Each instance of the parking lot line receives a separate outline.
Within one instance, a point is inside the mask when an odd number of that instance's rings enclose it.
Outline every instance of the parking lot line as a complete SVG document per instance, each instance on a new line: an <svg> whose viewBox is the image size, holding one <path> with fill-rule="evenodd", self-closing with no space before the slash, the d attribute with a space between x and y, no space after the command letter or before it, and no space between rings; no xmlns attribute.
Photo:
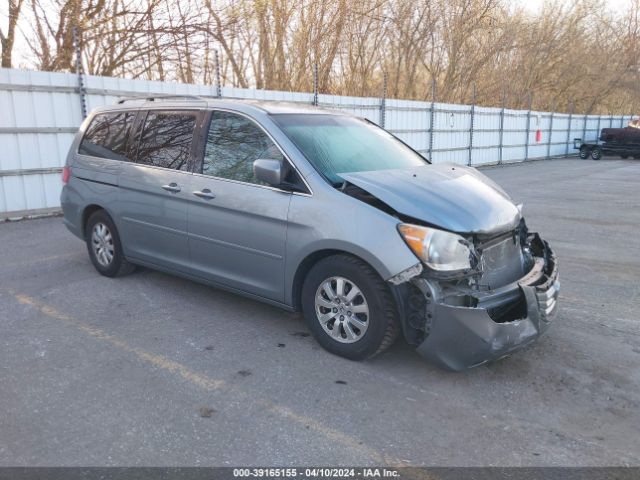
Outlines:
<svg viewBox="0 0 640 480"><path fill-rule="evenodd" d="M182 364L161 355L155 354L131 345L125 341L96 327L90 325L68 315L47 304L27 295L7 290L20 304L34 308L47 317L63 322L94 338L107 343L121 350L134 355L145 363L181 377L192 384L204 390L224 392L241 397L243 401L250 402L271 412L284 419L311 429L320 434L330 441L339 443L349 448L360 452L368 456L376 463L392 466L407 466L406 462L391 458L376 451L343 432L336 430L312 418L297 413L287 407L261 399L238 387L194 371Z"/></svg>

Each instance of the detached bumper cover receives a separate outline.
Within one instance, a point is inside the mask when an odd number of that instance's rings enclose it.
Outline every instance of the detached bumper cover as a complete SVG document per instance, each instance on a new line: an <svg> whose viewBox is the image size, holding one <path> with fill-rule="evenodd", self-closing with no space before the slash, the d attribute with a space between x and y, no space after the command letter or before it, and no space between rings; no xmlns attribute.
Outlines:
<svg viewBox="0 0 640 480"><path fill-rule="evenodd" d="M459 371L502 357L524 346L539 337L549 326L556 311L560 285L558 278L558 270L555 256L547 244L536 236L543 251L539 257L535 257L535 262L530 272L518 281L490 292L472 294L479 301L476 308L454 306L437 302L433 305L431 322L428 336L417 348L418 353L437 364L448 369ZM491 318L488 310L522 300L526 306L526 316L520 319L499 323Z"/></svg>

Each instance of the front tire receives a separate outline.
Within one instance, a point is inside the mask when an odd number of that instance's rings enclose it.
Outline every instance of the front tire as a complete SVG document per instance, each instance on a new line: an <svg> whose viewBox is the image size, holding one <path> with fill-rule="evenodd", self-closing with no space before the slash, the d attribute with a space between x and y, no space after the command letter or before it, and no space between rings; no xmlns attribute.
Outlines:
<svg viewBox="0 0 640 480"><path fill-rule="evenodd" d="M110 216L102 209L93 213L89 218L86 224L85 231L85 237L88 251L91 261L98 272L103 275L109 277L113 277L122 276L132 272L136 267L127 261L124 256L118 232L114 223Z"/></svg>
<svg viewBox="0 0 640 480"><path fill-rule="evenodd" d="M586 146L582 146L579 151L579 157L582 159L586 159L588 158L590 153L588 147Z"/></svg>
<svg viewBox="0 0 640 480"><path fill-rule="evenodd" d="M302 290L302 308L305 319L316 340L327 350L337 355L353 360L361 360L372 357L382 352L392 345L398 334L395 303L387 285L371 267L362 261L349 255L340 254L324 258L314 265L306 276Z"/></svg>
<svg viewBox="0 0 640 480"><path fill-rule="evenodd" d="M591 153L591 156L593 160L600 160L602 156L602 150L599 148L597 147L593 149Z"/></svg>

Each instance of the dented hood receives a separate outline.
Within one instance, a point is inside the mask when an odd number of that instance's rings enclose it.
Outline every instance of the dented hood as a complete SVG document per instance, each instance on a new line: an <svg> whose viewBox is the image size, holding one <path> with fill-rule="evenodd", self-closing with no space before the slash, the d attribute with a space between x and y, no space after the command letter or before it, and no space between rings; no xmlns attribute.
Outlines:
<svg viewBox="0 0 640 480"><path fill-rule="evenodd" d="M405 169L345 173L339 174L342 178L368 192L401 214L415 218L437 227L459 233L496 233L514 229L521 219L520 211L505 192L491 180L473 168L449 164L421 166Z"/></svg>

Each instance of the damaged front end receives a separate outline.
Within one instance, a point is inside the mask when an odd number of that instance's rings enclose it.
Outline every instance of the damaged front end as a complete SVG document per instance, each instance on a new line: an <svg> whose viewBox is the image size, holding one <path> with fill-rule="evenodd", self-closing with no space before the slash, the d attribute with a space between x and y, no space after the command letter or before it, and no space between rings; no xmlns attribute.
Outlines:
<svg viewBox="0 0 640 480"><path fill-rule="evenodd" d="M439 164L407 169L349 173L341 175L345 181L340 191L395 217L399 222L397 231L420 262L389 279L399 312L405 338L423 356L444 367L454 370L462 370L502 357L532 341L545 331L556 309L559 290L557 260L547 243L536 233L529 233L520 209L500 187L475 169L454 165Z"/></svg>
<svg viewBox="0 0 640 480"><path fill-rule="evenodd" d="M536 233L528 233L523 220L515 230L498 236L474 235L468 239L474 246L474 253L478 260L473 270L460 273L456 276L446 276L421 267L400 274L390 280L403 318L405 338L414 345L422 356L443 367L453 370L464 370L504 356L534 340L547 329L556 310L559 287L557 261L547 242Z"/></svg>

